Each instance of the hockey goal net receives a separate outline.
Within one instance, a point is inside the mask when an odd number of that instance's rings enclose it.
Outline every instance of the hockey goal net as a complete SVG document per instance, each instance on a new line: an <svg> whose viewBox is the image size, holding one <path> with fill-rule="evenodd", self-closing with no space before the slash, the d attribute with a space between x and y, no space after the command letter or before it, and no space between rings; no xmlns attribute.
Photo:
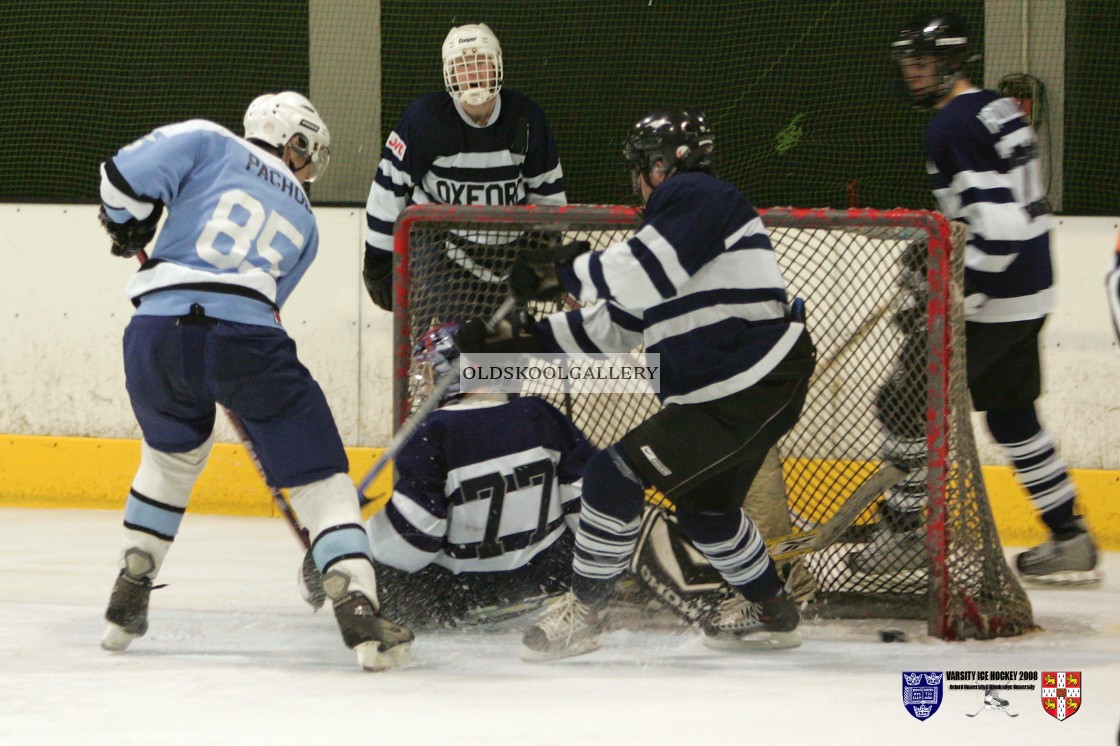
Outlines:
<svg viewBox="0 0 1120 746"><path fill-rule="evenodd" d="M777 208L762 212L791 294L805 300L809 328L818 351L818 362L800 422L779 444L783 482L768 489L787 501L793 530L808 529L829 518L882 463L891 438L918 444L918 468L910 473L910 495L924 505L924 523L910 549L872 567L851 559L870 547L881 515L873 503L836 544L808 556L803 563L817 583L817 598L812 613L834 617L926 618L929 634L949 640L1019 635L1033 627L1030 602L1005 560L983 483L970 420L970 400L966 385L961 295L966 228L928 211L820 210ZM625 238L640 220L637 209L617 206L497 207L424 205L408 208L397 225L395 252L394 398L396 423L402 422L420 399L418 378L410 371L412 344L433 324L491 315L504 300L503 289L489 280L503 276L517 248L541 240L588 240L598 250ZM654 394L569 395L558 385L534 384L523 393L543 396L565 411L596 446L608 446L660 407ZM529 309L535 317L561 308L539 306Z"/></svg>

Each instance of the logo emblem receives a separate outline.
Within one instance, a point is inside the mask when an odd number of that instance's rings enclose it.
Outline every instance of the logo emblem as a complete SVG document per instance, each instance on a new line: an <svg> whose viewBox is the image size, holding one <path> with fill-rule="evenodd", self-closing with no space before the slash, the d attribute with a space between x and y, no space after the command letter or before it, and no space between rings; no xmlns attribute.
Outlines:
<svg viewBox="0 0 1120 746"><path fill-rule="evenodd" d="M1081 708L1081 672L1041 672L1041 699L1043 708L1046 713L1060 721L1064 720L1075 714Z"/></svg>
<svg viewBox="0 0 1120 746"><path fill-rule="evenodd" d="M903 704L912 716L920 720L925 720L932 716L938 709L942 700L944 672L902 672L902 690Z"/></svg>
<svg viewBox="0 0 1120 746"><path fill-rule="evenodd" d="M397 133L394 131L391 132L386 144L386 147L395 155L398 160L403 159L407 148L406 144Z"/></svg>
<svg viewBox="0 0 1120 746"><path fill-rule="evenodd" d="M999 690L995 689L986 689L984 693L983 703L983 707L975 713L965 713L969 717L975 717L982 712L991 710L1001 712L1010 717L1018 717L1018 713L1011 713L1009 710L1009 704L1008 700L1000 696Z"/></svg>

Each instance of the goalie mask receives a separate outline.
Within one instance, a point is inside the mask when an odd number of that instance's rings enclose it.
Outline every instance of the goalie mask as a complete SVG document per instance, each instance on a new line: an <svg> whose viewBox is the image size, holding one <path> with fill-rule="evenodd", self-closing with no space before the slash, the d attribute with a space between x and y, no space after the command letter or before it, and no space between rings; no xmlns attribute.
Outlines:
<svg viewBox="0 0 1120 746"><path fill-rule="evenodd" d="M255 99L247 109L244 119L245 138L262 142L279 149L288 148L297 159L302 159L303 165L292 167L297 171L310 163L310 173L305 182L312 182L322 174L329 162L330 135L324 122L317 111L308 99L298 93L287 91L275 94L265 94Z"/></svg>
<svg viewBox="0 0 1120 746"><path fill-rule="evenodd" d="M962 77L964 64L979 58L971 54L969 39L963 22L952 14L940 14L909 24L899 32L891 46L891 55L899 65L911 99L917 108L934 109L950 92L957 80Z"/></svg>
<svg viewBox="0 0 1120 746"><path fill-rule="evenodd" d="M703 113L686 110L653 112L634 124L624 144L623 157L631 171L636 189L638 175L644 175L648 180L651 169L660 161L665 172L666 178L679 171L705 171L709 170L714 138L709 122Z"/></svg>
<svg viewBox="0 0 1120 746"><path fill-rule="evenodd" d="M454 379L438 403L441 405L462 395L458 371L455 365L460 353L453 340L462 325L458 323L446 323L432 327L418 340L413 349L413 371L424 392L430 391L442 376L453 373Z"/></svg>
<svg viewBox="0 0 1120 746"><path fill-rule="evenodd" d="M479 106L493 99L501 90L503 78L502 50L497 38L486 24L470 24L453 28L445 39L442 49L443 71L446 90L454 99L471 106Z"/></svg>

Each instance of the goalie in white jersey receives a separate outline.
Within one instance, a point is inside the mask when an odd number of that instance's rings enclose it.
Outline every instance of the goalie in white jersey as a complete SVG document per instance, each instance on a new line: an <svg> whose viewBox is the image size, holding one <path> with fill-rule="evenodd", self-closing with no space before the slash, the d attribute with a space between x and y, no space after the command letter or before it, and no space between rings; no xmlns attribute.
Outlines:
<svg viewBox="0 0 1120 746"><path fill-rule="evenodd" d="M393 226L402 210L410 204L497 205L565 205L566 201L562 168L550 125L542 109L524 93L503 87L504 66L501 46L494 32L485 24L468 24L451 29L442 47L444 90L425 94L413 101L388 137L368 199L363 278L373 302L385 310L392 310ZM505 296L505 291L494 293L494 286L502 284L515 252L502 244L477 243L472 236L449 232L442 255L447 266L438 272L446 283L438 315L445 322L463 318L466 313L477 313L477 297ZM424 269L412 267L413 277Z"/></svg>
<svg viewBox="0 0 1120 746"><path fill-rule="evenodd" d="M456 377L438 408L427 417L394 459L395 487L388 504L368 521L369 536L381 586L381 597L386 613L416 626L457 625L467 620L473 611L487 607L513 608L520 603L565 591L568 586L574 534L580 503L583 469L596 450L573 423L547 401L533 396L509 398L507 394L461 393L455 363L458 353L452 340L459 324L443 324L428 331L418 343L413 359L430 384L442 374Z"/></svg>
<svg viewBox="0 0 1120 746"><path fill-rule="evenodd" d="M925 128L926 165L941 212L950 219L968 223L969 234L965 257L964 306L968 385L975 411L983 412L992 438L1002 446L1041 520L1051 532L1050 541L1017 555L1016 567L1025 579L1055 583L1098 581L1096 545L1075 505L1076 490L1051 436L1038 419L1035 402L1041 393L1040 333L1053 304L1053 277L1050 253L1050 209L1041 180L1037 136L1016 101L973 85L964 70L973 53L963 21L952 14L937 14L905 26L890 46L914 105L936 112ZM890 553L922 541L924 494L893 492L884 505L884 530L869 549ZM871 555L859 558L860 565L871 569L876 563ZM911 452L922 450L921 440L912 440ZM904 443L905 433L893 432L898 441ZM896 564L888 560L877 564L886 568ZM898 450L905 461L905 445Z"/></svg>
<svg viewBox="0 0 1120 746"><path fill-rule="evenodd" d="M183 517L193 485L205 465L213 442L217 402L238 416L251 439L270 486L289 489L292 505L310 535L315 560L324 578L345 643L356 651L361 666L374 670L392 665L410 647L411 632L379 616L374 571L340 436L322 390L297 357L294 343L280 324L279 310L315 257L319 245L316 221L303 185L319 176L328 163L330 136L316 109L301 94L286 92L259 96L246 110L244 139L209 121L195 120L162 127L121 150L102 165L102 222L112 239L114 255L133 258L151 242L164 205L169 213L150 256L127 286L136 310L123 336L127 391L143 435L140 466L126 501L121 569L109 601L103 648L120 651L146 632L149 595ZM231 566L224 571L235 576L245 570Z"/></svg>

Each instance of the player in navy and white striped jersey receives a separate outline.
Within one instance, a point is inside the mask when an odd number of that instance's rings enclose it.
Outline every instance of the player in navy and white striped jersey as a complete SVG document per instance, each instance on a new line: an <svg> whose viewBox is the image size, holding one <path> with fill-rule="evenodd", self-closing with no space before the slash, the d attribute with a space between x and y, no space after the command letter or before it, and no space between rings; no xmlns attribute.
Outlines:
<svg viewBox="0 0 1120 746"><path fill-rule="evenodd" d="M143 435L140 464L125 507L125 538L120 571L109 602L103 648L120 651L146 632L148 598L163 561L177 533L194 484L210 455L217 402L238 416L250 436L270 485L290 488L291 502L313 541L313 549L345 641L366 669L385 668L409 647L412 632L385 621L378 613L374 570L348 470L347 456L323 392L297 357L294 343L281 326L278 311L317 255L318 229L303 184L316 178L327 165L330 137L324 122L308 100L294 91L260 96L246 110L244 139L213 123L199 120L162 127L121 150L102 166L102 222L112 238L114 255L133 257L151 241L164 205L169 213L150 257L128 283L128 294L137 308L123 336L126 386Z"/></svg>
<svg viewBox="0 0 1120 746"><path fill-rule="evenodd" d="M963 221L970 227L965 259L965 306L968 383L975 410L984 412L991 435L1004 448L1032 502L1052 534L1050 541L1017 556L1017 567L1024 577L1054 581L1096 580L1096 547L1075 507L1075 490L1051 437L1038 420L1035 404L1042 388L1038 336L1054 303L1050 251L1050 211L1041 181L1037 137L1015 100L973 86L963 70L972 53L964 24L952 14L938 14L906 26L891 46L914 104L938 111L924 131L927 167L941 211L950 219Z"/></svg>
<svg viewBox="0 0 1120 746"><path fill-rule="evenodd" d="M418 626L453 625L463 621L473 609L506 606L568 589L573 539L580 503L583 469L596 450L570 420L545 400L530 396L509 399L506 394L461 393L457 377L438 408L427 417L394 459L395 487L388 504L368 521L368 531L380 583L384 613ZM458 356L452 338L459 324L445 324L429 330L419 341L413 357L430 385L438 375L456 375L452 364Z"/></svg>
<svg viewBox="0 0 1120 746"><path fill-rule="evenodd" d="M394 223L402 210L409 204L508 205L566 205L562 167L549 124L543 110L522 92L502 88L503 68L502 50L496 36L486 24L470 24L451 29L442 48L445 91L423 94L408 106L396 128L389 134L367 202L367 226L363 275L371 297L380 308L392 310L392 237ZM475 245L475 237L451 234L445 250L456 272L467 285L482 283L480 289L463 288L464 303L494 295L492 286L502 282L513 253L503 258ZM456 320L471 309L445 308L443 321Z"/></svg>
<svg viewBox="0 0 1120 746"><path fill-rule="evenodd" d="M624 153L645 208L642 223L631 237L595 253L561 255L558 270L515 263L509 282L516 295L539 294L537 270L541 272L544 292L558 284L588 306L546 318L535 327L536 339L546 350L568 352L627 352L644 343L647 353L660 353L662 409L591 460L584 474L584 493L573 566L572 591L525 635L526 659L547 660L595 650L606 624L605 603L636 547L645 488L656 487L676 505L677 526L745 601L735 625L709 619L705 627L709 643L739 647L766 637L769 648L797 645L798 608L784 596L781 582L757 528L741 509L742 500L770 448L795 424L803 405L816 354L798 309L792 308L772 246L759 215L740 191L708 171L713 139L706 117L690 110L653 113L633 125ZM467 347L493 347L473 321L461 335Z"/></svg>

